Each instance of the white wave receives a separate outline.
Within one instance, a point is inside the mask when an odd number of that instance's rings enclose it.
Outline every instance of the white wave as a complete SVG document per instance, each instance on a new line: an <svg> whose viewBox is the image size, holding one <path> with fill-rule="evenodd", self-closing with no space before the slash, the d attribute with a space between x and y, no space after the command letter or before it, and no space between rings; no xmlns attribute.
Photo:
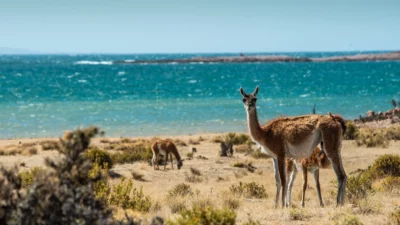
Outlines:
<svg viewBox="0 0 400 225"><path fill-rule="evenodd" d="M75 62L75 64L79 64L94 65L111 65L114 63L111 61L93 61L83 60L81 61Z"/></svg>
<svg viewBox="0 0 400 225"><path fill-rule="evenodd" d="M125 74L127 73L124 71L119 71L118 74L120 76L124 75Z"/></svg>
<svg viewBox="0 0 400 225"><path fill-rule="evenodd" d="M78 80L79 83L86 83L88 81L83 79L82 80Z"/></svg>
<svg viewBox="0 0 400 225"><path fill-rule="evenodd" d="M306 97L309 97L311 95L309 94L303 94L301 95L298 96L304 98Z"/></svg>

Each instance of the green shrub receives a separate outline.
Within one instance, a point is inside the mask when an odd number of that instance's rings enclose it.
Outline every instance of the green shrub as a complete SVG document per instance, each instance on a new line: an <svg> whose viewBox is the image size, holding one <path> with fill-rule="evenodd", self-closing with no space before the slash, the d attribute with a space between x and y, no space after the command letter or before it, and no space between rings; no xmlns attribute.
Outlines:
<svg viewBox="0 0 400 225"><path fill-rule="evenodd" d="M400 208L396 209L392 212L389 215L389 223L387 224L392 225L396 225L400 224Z"/></svg>
<svg viewBox="0 0 400 225"><path fill-rule="evenodd" d="M187 157L190 159L192 159L194 154L193 152L189 152L188 154L187 152Z"/></svg>
<svg viewBox="0 0 400 225"><path fill-rule="evenodd" d="M383 191L393 192L396 193L400 193L400 177L386 176L382 182L381 187L382 192Z"/></svg>
<svg viewBox="0 0 400 225"><path fill-rule="evenodd" d="M194 194L190 185L183 183L176 185L173 189L168 191L167 197L169 198L182 197L189 196L193 196L193 194Z"/></svg>
<svg viewBox="0 0 400 225"><path fill-rule="evenodd" d="M1 201L0 214L0 224L113 224L138 224L130 218L122 220L115 220L110 209L103 200L96 197L94 189L96 182L107 179L99 171L95 176L90 176L92 165L91 161L83 155L88 148L91 138L100 133L97 127L90 127L83 130L79 129L69 133L68 138L61 141L59 152L62 155L55 160L48 158L44 161L47 168L45 173L37 173L33 183L26 190L21 188L22 181L20 176L17 175L15 168L11 169L6 169L0 166L0 197Z"/></svg>
<svg viewBox="0 0 400 225"><path fill-rule="evenodd" d="M259 198L257 199L267 198L268 196L266 191L263 185L261 185L261 186L255 183L256 182L244 183L240 182L239 185L232 185L230 188L230 192L235 195L238 196L242 196L246 198Z"/></svg>
<svg viewBox="0 0 400 225"><path fill-rule="evenodd" d="M388 128L386 128L386 136L391 140L400 140L400 126L392 126Z"/></svg>
<svg viewBox="0 0 400 225"><path fill-rule="evenodd" d="M121 182L113 187L108 198L108 203L112 205L116 205L121 207L139 211L146 212L150 210L151 204L151 198L143 194L142 188L139 189L133 188L133 184L131 180L126 180L123 178Z"/></svg>
<svg viewBox="0 0 400 225"><path fill-rule="evenodd" d="M356 127L352 121L347 121L346 124L346 131L343 135L344 139L347 140L354 140L358 137L359 133L359 129Z"/></svg>
<svg viewBox="0 0 400 225"><path fill-rule="evenodd" d="M262 151L258 149L254 151L249 155L252 157L256 159L266 159L271 158L271 156L262 152L260 152Z"/></svg>
<svg viewBox="0 0 400 225"><path fill-rule="evenodd" d="M369 169L369 172L373 178L378 178L387 176L400 177L400 155L389 154L385 154L377 158Z"/></svg>
<svg viewBox="0 0 400 225"><path fill-rule="evenodd" d="M252 140L251 140L250 136L242 133L235 133L229 132L231 133L228 133L222 137L222 141L226 143L231 143L234 145L240 145L245 144L250 145L252 144Z"/></svg>
<svg viewBox="0 0 400 225"><path fill-rule="evenodd" d="M115 150L124 152L118 152L114 154L110 155L112 160L115 164L119 164L132 163L138 161L146 161L150 164L151 164L152 154L151 148L149 146L137 145L128 145L124 146L120 146L114 149ZM159 157L160 159L164 157Z"/></svg>
<svg viewBox="0 0 400 225"><path fill-rule="evenodd" d="M206 224L235 224L236 218L236 214L233 210L223 209L218 210L211 207L201 208L196 208L189 210L183 210L178 218L174 221L170 220L166 222L169 225L179 225Z"/></svg>
<svg viewBox="0 0 400 225"><path fill-rule="evenodd" d="M380 129L374 129L368 128L366 129L362 129L356 139L356 142L358 146L375 147L381 147L385 148L388 147L390 141L383 131Z"/></svg>
<svg viewBox="0 0 400 225"><path fill-rule="evenodd" d="M369 176L368 176L363 173L357 176L352 176L348 178L347 183L346 197L350 200L349 201L353 203L360 199L367 197L370 192L372 191L372 181Z"/></svg>
<svg viewBox="0 0 400 225"><path fill-rule="evenodd" d="M99 149L100 148L92 148L85 152L85 156L89 158L93 163L97 163L102 169L111 169L113 166L113 162L110 155L107 151Z"/></svg>
<svg viewBox="0 0 400 225"><path fill-rule="evenodd" d="M25 188L29 186L34 182L35 178L35 177L42 169L39 167L35 167L30 170L27 170L19 173L18 176L19 176L21 180L21 184L22 188Z"/></svg>

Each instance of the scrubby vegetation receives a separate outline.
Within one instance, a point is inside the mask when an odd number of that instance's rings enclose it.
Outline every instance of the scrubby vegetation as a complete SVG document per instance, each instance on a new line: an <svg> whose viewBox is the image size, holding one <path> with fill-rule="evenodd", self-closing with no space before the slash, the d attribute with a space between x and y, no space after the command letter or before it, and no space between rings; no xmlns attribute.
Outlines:
<svg viewBox="0 0 400 225"><path fill-rule="evenodd" d="M347 121L346 124L346 131L343 135L344 139L347 140L354 140L358 137L359 133L359 130L352 121Z"/></svg>
<svg viewBox="0 0 400 225"><path fill-rule="evenodd" d="M230 132L225 135L221 136L217 136L212 139L211 142L218 143L224 142L227 143L231 143L234 145L241 145L245 144L248 145L252 145L253 143L249 135L241 133L234 133Z"/></svg>
<svg viewBox="0 0 400 225"><path fill-rule="evenodd" d="M185 172L185 181L188 182L194 183L198 183L203 181L203 178L200 176L202 175L200 171L201 170L199 170L195 168L191 167L190 170L191 174L189 174Z"/></svg>
<svg viewBox="0 0 400 225"><path fill-rule="evenodd" d="M90 144L90 139L99 133L98 129L93 126L84 130L77 130L71 133L70 138L61 142L59 151L63 156L60 160L54 161L50 159L45 159L45 164L49 169L42 173L37 173L27 191L22 188L22 179L17 173L15 168L10 169L0 168L0 198L2 201L0 211L0 224L136 224L130 217L123 221L118 221L113 218L112 212L104 201L96 197L94 190L95 183L106 179L101 173L97 173L96 176L89 176L90 172L92 168L92 164L84 154Z"/></svg>
<svg viewBox="0 0 400 225"><path fill-rule="evenodd" d="M45 141L41 141L39 144L42 146L42 150L46 151L49 150L61 150L62 147L58 141L46 140Z"/></svg>
<svg viewBox="0 0 400 225"><path fill-rule="evenodd" d="M390 142L390 140L400 140L400 128L398 125L397 127L381 128L374 128L376 129L368 128L360 129L355 139L358 146L375 147L384 147L384 148L388 146Z"/></svg>
<svg viewBox="0 0 400 225"><path fill-rule="evenodd" d="M100 148L92 148L85 152L85 156L89 158L92 162L93 163L97 163L101 168L106 169L111 169L113 166L113 162L109 153L107 153L107 151L99 149Z"/></svg>
<svg viewBox="0 0 400 225"><path fill-rule="evenodd" d="M263 185L259 185L256 183L255 182L245 183L240 182L239 185L232 185L230 188L230 192L235 195L238 196L242 196L246 198L259 198L257 199L267 198L268 196L266 190Z"/></svg>
<svg viewBox="0 0 400 225"><path fill-rule="evenodd" d="M183 183L176 185L173 189L168 191L168 193L167 197L171 198L178 197L193 196L193 194L194 194L190 185Z"/></svg>
<svg viewBox="0 0 400 225"><path fill-rule="evenodd" d="M289 211L289 219L292 220L304 220L309 218L311 216L303 209L291 208Z"/></svg>
<svg viewBox="0 0 400 225"><path fill-rule="evenodd" d="M339 220L335 221L335 225L363 225L363 224L357 216L353 215L348 215L344 217Z"/></svg>
<svg viewBox="0 0 400 225"><path fill-rule="evenodd" d="M392 211L389 215L389 221L388 225L396 225L400 224L400 208L395 209L393 212Z"/></svg>
<svg viewBox="0 0 400 225"><path fill-rule="evenodd" d="M133 188L133 184L131 180L122 179L121 183L114 185L109 195L107 200L109 204L119 206L123 208L126 208L134 210L146 212L150 210L151 204L151 198L143 194L142 188L139 189Z"/></svg>
<svg viewBox="0 0 400 225"><path fill-rule="evenodd" d="M246 168L248 171L253 173L257 168L253 166L253 162L251 161L249 161L245 160L247 161L242 162L244 161L237 161L232 165L233 167Z"/></svg>
<svg viewBox="0 0 400 225"><path fill-rule="evenodd" d="M175 221L171 220L167 221L167 225L179 225L200 224L235 224L236 218L236 214L234 211L227 209L214 209L213 207L209 207L203 208L196 207L189 210L183 210L180 215Z"/></svg>
<svg viewBox="0 0 400 225"><path fill-rule="evenodd" d="M39 167L35 167L30 170L26 170L22 172L18 173L18 175L21 180L21 187L24 188L28 187L29 186L33 183L35 177L42 169Z"/></svg>

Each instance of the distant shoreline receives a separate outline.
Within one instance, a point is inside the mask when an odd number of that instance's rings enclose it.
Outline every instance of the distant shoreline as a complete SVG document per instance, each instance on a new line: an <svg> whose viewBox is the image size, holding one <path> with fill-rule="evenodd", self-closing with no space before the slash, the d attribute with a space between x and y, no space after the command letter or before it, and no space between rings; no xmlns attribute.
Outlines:
<svg viewBox="0 0 400 225"><path fill-rule="evenodd" d="M165 64L178 63L182 64L195 63L243 63L266 62L341 62L364 61L400 61L400 51L395 52L386 53L366 54L361 54L341 56L321 57L297 57L282 55L247 56L245 55L233 56L211 57L182 58L180 59L170 59L148 60L121 60L113 61L113 64Z"/></svg>

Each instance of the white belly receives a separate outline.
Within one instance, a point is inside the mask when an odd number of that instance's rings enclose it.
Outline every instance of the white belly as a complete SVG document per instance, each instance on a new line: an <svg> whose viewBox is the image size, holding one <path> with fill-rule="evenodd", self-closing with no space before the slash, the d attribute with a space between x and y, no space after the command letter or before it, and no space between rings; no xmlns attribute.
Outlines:
<svg viewBox="0 0 400 225"><path fill-rule="evenodd" d="M163 149L162 149L160 145L156 146L158 147L159 153L161 155L165 156L166 155L166 151Z"/></svg>
<svg viewBox="0 0 400 225"><path fill-rule="evenodd" d="M321 134L319 130L316 130L312 133L301 142L297 144L294 145L288 142L284 143L286 144L286 158L290 158L297 159L305 158L311 155L313 151L318 145L321 141Z"/></svg>

